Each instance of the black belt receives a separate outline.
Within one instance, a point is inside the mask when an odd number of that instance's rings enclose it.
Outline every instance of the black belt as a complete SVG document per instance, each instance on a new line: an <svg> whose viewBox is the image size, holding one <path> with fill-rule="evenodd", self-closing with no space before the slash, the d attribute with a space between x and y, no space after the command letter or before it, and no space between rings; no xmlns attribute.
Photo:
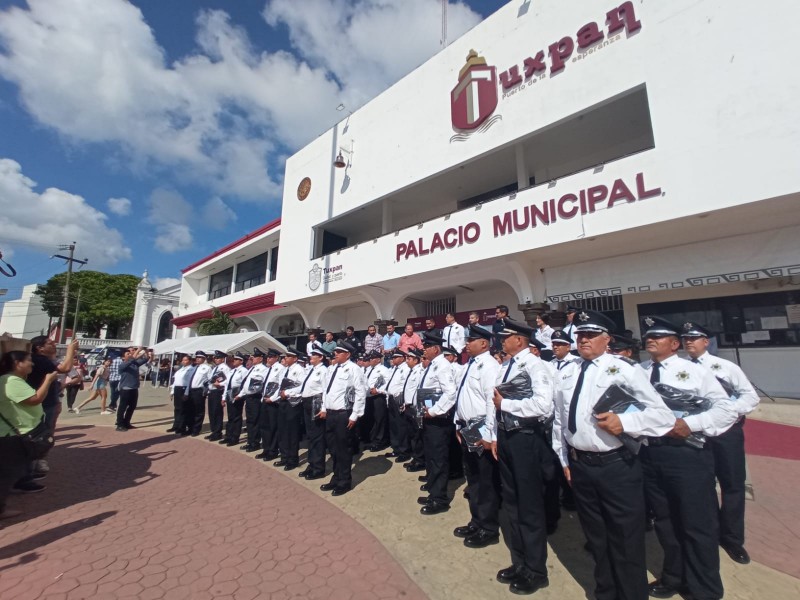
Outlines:
<svg viewBox="0 0 800 600"><path fill-rule="evenodd" d="M504 411L497 411L496 418L497 427L502 430L512 432L517 430L521 430L541 432L544 428L544 424L539 417L518 417Z"/></svg>
<svg viewBox="0 0 800 600"><path fill-rule="evenodd" d="M660 437L648 437L648 445L652 447L653 446L661 446L684 447L693 447L685 443L683 439L674 438L665 436Z"/></svg>
<svg viewBox="0 0 800 600"><path fill-rule="evenodd" d="M351 411L347 409L329 409L324 412L334 414L344 413L348 413Z"/></svg>
<svg viewBox="0 0 800 600"><path fill-rule="evenodd" d="M634 457L627 448L621 447L611 451L603 452L582 451L575 448L569 447L569 455L570 459L581 462L588 465L599 466L610 464L622 460L628 460Z"/></svg>

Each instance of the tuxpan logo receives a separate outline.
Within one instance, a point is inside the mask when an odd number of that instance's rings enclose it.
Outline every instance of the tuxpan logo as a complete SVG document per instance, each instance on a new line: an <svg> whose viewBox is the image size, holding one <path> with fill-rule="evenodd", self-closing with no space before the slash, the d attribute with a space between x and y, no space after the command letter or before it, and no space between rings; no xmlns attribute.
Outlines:
<svg viewBox="0 0 800 600"><path fill-rule="evenodd" d="M453 128L461 132L453 136L450 141L465 141L474 130L484 131L503 118L499 114L490 119L497 107L499 98L496 67L487 65L486 60L478 55L475 50L471 50L467 57L465 66L460 70L458 82L451 92L451 118Z"/></svg>
<svg viewBox="0 0 800 600"><path fill-rule="evenodd" d="M309 287L311 291L316 291L319 287L322 281L322 270L320 266L315 263L312 268L309 272Z"/></svg>

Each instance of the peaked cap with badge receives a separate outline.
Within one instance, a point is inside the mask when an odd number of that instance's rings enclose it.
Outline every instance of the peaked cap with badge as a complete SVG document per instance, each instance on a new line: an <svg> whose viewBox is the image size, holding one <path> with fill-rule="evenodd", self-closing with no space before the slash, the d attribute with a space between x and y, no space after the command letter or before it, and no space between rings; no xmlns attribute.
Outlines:
<svg viewBox="0 0 800 600"><path fill-rule="evenodd" d="M445 340L441 337L433 333L425 331L420 334L423 346L442 346L445 344Z"/></svg>
<svg viewBox="0 0 800 600"><path fill-rule="evenodd" d="M641 319L642 331L642 335L643 339L650 337L656 338L672 336L680 337L681 328L675 325L669 321L660 317L654 316L647 316Z"/></svg>
<svg viewBox="0 0 800 600"><path fill-rule="evenodd" d="M492 329L491 330L479 325L469 324L465 329L465 339L473 340L474 339L485 339L491 342L493 335Z"/></svg>
<svg viewBox="0 0 800 600"><path fill-rule="evenodd" d="M612 333L616 330L616 326L615 322L604 314L600 312L587 309L583 309L575 315L573 323L576 325L575 332L599 332Z"/></svg>
<svg viewBox="0 0 800 600"><path fill-rule="evenodd" d="M699 324L692 322L687 322L683 325L681 333L681 337L704 337L708 338L713 336L713 333L705 327Z"/></svg>
<svg viewBox="0 0 800 600"><path fill-rule="evenodd" d="M573 342L572 338L568 334L562 330L554 331L551 337L551 343L558 343L562 344L571 345Z"/></svg>
<svg viewBox="0 0 800 600"><path fill-rule="evenodd" d="M533 328L522 322L513 320L507 317L500 320L502 328L497 334L501 336L519 335L531 339L535 338L534 328Z"/></svg>
<svg viewBox="0 0 800 600"><path fill-rule="evenodd" d="M227 358L228 354L224 352L219 350L215 350L213 357L217 359L223 359Z"/></svg>

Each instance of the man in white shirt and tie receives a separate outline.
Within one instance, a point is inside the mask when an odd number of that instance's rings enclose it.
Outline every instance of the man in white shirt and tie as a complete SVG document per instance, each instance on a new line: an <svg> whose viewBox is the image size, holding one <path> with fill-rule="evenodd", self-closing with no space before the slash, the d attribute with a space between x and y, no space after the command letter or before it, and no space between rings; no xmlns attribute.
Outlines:
<svg viewBox="0 0 800 600"><path fill-rule="evenodd" d="M308 438L307 468L298 475L309 480L325 478L325 462L326 454L325 431L325 422L318 417L322 407L323 394L326 381L327 369L324 363L324 359L328 359L332 356L323 347L314 348L309 358L310 366L306 374L300 389L306 433Z"/></svg>
<svg viewBox="0 0 800 600"><path fill-rule="evenodd" d="M445 317L447 324L442 333L442 337L444 341L444 346L455 348L459 358L465 347L465 334L464 329L456 320L454 313L447 313L446 317Z"/></svg>
<svg viewBox="0 0 800 600"><path fill-rule="evenodd" d="M302 399L302 385L306 376L306 369L299 363L299 358L306 358L303 354L292 346L288 346L285 355L286 369L281 387L278 417L278 430L280 459L272 464L277 467L283 467L287 471L293 470L299 466L299 441L301 422L303 416ZM312 352L317 349L322 346L314 346Z"/></svg>
<svg viewBox="0 0 800 600"><path fill-rule="evenodd" d="M266 354L255 346L252 356L252 364L243 380L241 388L235 400L244 399L245 424L247 435L247 443L240 448L248 452L254 452L259 449L260 443L259 421L261 409L261 397L264 390L267 368L263 363Z"/></svg>
<svg viewBox="0 0 800 600"><path fill-rule="evenodd" d="M579 354L577 350L576 328L577 324L574 322L575 316L579 311L579 309L572 306L568 306L566 312L566 323L562 329L567 336L573 340L570 346L570 354L577 357Z"/></svg>
<svg viewBox="0 0 800 600"><path fill-rule="evenodd" d="M401 431L401 436L405 436L407 443L401 439L401 447L409 449L413 459L403 466L409 472L425 471L425 464L424 443L422 439L422 429L418 427L416 416L416 392L424 371L421 362L423 355L423 351L412 347L406 354L406 364L409 369L401 394L403 401L403 407L402 414L405 431Z"/></svg>
<svg viewBox="0 0 800 600"><path fill-rule="evenodd" d="M279 457L278 445L280 432L279 425L280 386L287 368L281 362L282 355L278 350L269 349L265 361L266 371L260 405L260 409L258 426L261 451L255 458L268 462Z"/></svg>
<svg viewBox="0 0 800 600"><path fill-rule="evenodd" d="M554 377L560 371L570 363L577 359L569 352L573 344L573 339L563 330L553 331L551 338L552 349L554 356L550 363L552 365Z"/></svg>
<svg viewBox="0 0 800 600"><path fill-rule="evenodd" d="M411 458L411 452L407 436L402 436L401 429L406 429L400 409L403 403L402 392L407 376L410 370L406 363L406 354L398 347L393 352L390 358L391 367L388 371L388 376L383 386L378 389L380 393L384 394L387 400L387 410L389 426L389 439L392 451L384 455L387 458L394 458L396 463L403 463Z"/></svg>
<svg viewBox="0 0 800 600"><path fill-rule="evenodd" d="M249 370L243 366L247 357L240 352L236 352L233 358L233 366L226 382L224 397L227 407L227 413L228 417L224 437L219 443L229 446L233 446L239 444L242 427L242 413L244 404L244 400L237 397L243 381Z"/></svg>
<svg viewBox="0 0 800 600"><path fill-rule="evenodd" d="M642 467L639 458L626 448L617 436L622 433L638 436L664 434L672 429L675 418L649 383L644 371L632 361L606 352L616 324L600 312L584 310L577 314L575 333L581 358L557 372L553 447L560 460L565 476L571 483L582 527L595 561L595 597L601 599L646 598L648 594L647 569L645 558L645 510ZM612 385L624 387L644 406L644 410L627 414L595 413L594 406Z"/></svg>
<svg viewBox="0 0 800 600"><path fill-rule="evenodd" d="M207 397L208 407L207 405L210 428L210 435L204 438L209 441L219 441L223 439L222 435L224 416L224 409L225 401L223 397L231 370L225 363L227 359L227 353L217 350L213 356L214 365L209 375Z"/></svg>
<svg viewBox="0 0 800 600"><path fill-rule="evenodd" d="M199 351L195 353L195 369L189 385L188 393L189 401L189 410L186 419L186 423L192 437L198 436L201 432L203 423L205 416L205 401L207 394L207 385L212 368L207 361L207 356L205 352Z"/></svg>
<svg viewBox="0 0 800 600"><path fill-rule="evenodd" d="M181 359L181 366L176 372L170 389L170 393L173 402L174 416L174 421L172 427L166 431L178 434L184 434L188 432L184 415L184 406L185 398L188 394L188 378L194 371L190 355L184 355Z"/></svg>

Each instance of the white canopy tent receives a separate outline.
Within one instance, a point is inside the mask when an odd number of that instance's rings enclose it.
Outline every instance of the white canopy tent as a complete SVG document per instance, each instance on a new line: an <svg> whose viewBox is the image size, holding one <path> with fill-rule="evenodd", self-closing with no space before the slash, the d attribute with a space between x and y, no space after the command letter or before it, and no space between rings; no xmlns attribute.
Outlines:
<svg viewBox="0 0 800 600"><path fill-rule="evenodd" d="M256 346L261 350L272 348L285 352L286 347L268 334L260 331L195 337L180 339L165 340L152 347L155 355L175 353L180 354L192 354L201 350L209 353L217 350L228 353L239 351L251 354Z"/></svg>

